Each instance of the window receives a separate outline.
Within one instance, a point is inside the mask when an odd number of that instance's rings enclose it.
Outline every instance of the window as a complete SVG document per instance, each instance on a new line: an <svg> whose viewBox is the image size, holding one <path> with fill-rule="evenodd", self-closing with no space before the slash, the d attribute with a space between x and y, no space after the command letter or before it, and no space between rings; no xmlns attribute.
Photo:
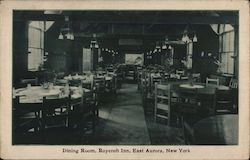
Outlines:
<svg viewBox="0 0 250 160"><path fill-rule="evenodd" d="M45 27L44 26L44 22L40 21L32 21L29 23L28 32L28 53L29 51L28 58L28 70L31 71L38 71L43 64L44 52L44 31Z"/></svg>
<svg viewBox="0 0 250 160"><path fill-rule="evenodd" d="M187 69L192 69L192 61L193 47L193 42L189 42L188 44L187 42L187 61L186 65Z"/></svg>
<svg viewBox="0 0 250 160"><path fill-rule="evenodd" d="M235 35L234 30L232 26L228 24L224 25L221 25L220 28L221 33L220 36L220 58L221 64L220 68L221 72L230 74L234 74L234 59L231 57L234 56L234 37Z"/></svg>

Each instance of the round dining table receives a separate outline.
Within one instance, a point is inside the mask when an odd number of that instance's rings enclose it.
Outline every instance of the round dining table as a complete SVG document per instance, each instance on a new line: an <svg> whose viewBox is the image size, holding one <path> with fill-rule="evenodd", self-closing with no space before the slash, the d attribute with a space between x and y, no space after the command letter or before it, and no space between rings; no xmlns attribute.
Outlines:
<svg viewBox="0 0 250 160"><path fill-rule="evenodd" d="M209 117L201 120L196 123L193 127L195 144L206 145L208 144L213 145L237 145L238 143L238 115L234 114L229 114L225 115L218 115Z"/></svg>
<svg viewBox="0 0 250 160"><path fill-rule="evenodd" d="M222 90L226 90L230 91L230 89L228 86L220 85L208 85L204 83L198 83L194 82L192 83L188 82L184 82L178 81L180 82L170 82L171 86L172 95L178 99L179 95L180 97L183 91L188 93L188 89L189 90L192 92L189 93L193 93L196 94L192 97L196 97L197 102L198 106L197 113L198 111L197 116L205 116L214 114L214 103L216 91L216 89ZM175 107L179 109L176 110L185 110L185 108L179 107ZM191 91L192 90L194 90L195 88L196 92Z"/></svg>
<svg viewBox="0 0 250 160"><path fill-rule="evenodd" d="M172 90L176 91L177 92L182 89L197 89L197 94L200 95L214 95L216 90L216 89L223 90L227 90L231 89L227 86L221 85L208 85L204 83L198 83L194 82L196 83L184 82L170 82Z"/></svg>
<svg viewBox="0 0 250 160"><path fill-rule="evenodd" d="M42 87L44 86L30 86L30 87L15 89L13 94L20 97L20 103L42 103L43 97L58 98L67 96L68 95L64 93L65 86L54 86L47 88ZM72 93L71 98L74 99L80 98L82 95L82 93L86 93L90 92L90 90L85 88L79 89L79 87L72 87L70 85L69 89L71 92Z"/></svg>

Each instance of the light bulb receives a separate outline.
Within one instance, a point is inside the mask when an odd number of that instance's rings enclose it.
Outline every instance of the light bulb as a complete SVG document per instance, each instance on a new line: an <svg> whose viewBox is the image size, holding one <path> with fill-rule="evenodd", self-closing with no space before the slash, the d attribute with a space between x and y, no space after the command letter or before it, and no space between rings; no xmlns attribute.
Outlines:
<svg viewBox="0 0 250 160"><path fill-rule="evenodd" d="M74 40L74 36L72 32L71 35L71 40Z"/></svg>
<svg viewBox="0 0 250 160"><path fill-rule="evenodd" d="M96 43L94 47L97 48L99 48L99 45Z"/></svg>
<svg viewBox="0 0 250 160"><path fill-rule="evenodd" d="M62 40L63 38L64 40L62 33L60 32L58 39Z"/></svg>
<svg viewBox="0 0 250 160"><path fill-rule="evenodd" d="M197 37L198 36L194 35L193 42L197 42L198 40L197 41Z"/></svg>
<svg viewBox="0 0 250 160"><path fill-rule="evenodd" d="M71 38L69 33L67 33L66 36L67 39L70 39Z"/></svg>
<svg viewBox="0 0 250 160"><path fill-rule="evenodd" d="M167 47L165 43L162 47L162 49L167 49Z"/></svg>

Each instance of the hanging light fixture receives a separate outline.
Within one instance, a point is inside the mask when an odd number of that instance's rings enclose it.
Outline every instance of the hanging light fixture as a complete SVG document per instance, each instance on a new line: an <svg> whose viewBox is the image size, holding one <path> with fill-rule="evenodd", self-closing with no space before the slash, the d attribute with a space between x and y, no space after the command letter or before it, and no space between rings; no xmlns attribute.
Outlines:
<svg viewBox="0 0 250 160"><path fill-rule="evenodd" d="M167 45L165 43L162 47L162 49L167 49Z"/></svg>
<svg viewBox="0 0 250 160"><path fill-rule="evenodd" d="M183 42L184 41L186 43L190 41L190 40L187 34L185 34Z"/></svg>
<svg viewBox="0 0 250 160"><path fill-rule="evenodd" d="M193 42L197 42L198 40L196 34L194 34L193 41Z"/></svg>
<svg viewBox="0 0 250 160"><path fill-rule="evenodd" d="M66 36L66 39L71 39L71 37L70 33L68 33L64 36Z"/></svg>
<svg viewBox="0 0 250 160"><path fill-rule="evenodd" d="M156 45L156 49L160 49L161 48L160 45Z"/></svg>
<svg viewBox="0 0 250 160"><path fill-rule="evenodd" d="M182 41L186 43L188 40L189 39L186 33L184 33L182 37Z"/></svg>
<svg viewBox="0 0 250 160"><path fill-rule="evenodd" d="M94 48L99 48L99 45L96 43L95 42Z"/></svg>
<svg viewBox="0 0 250 160"><path fill-rule="evenodd" d="M185 41L185 35L183 33L182 40L184 43Z"/></svg>
<svg viewBox="0 0 250 160"><path fill-rule="evenodd" d="M58 37L58 39L62 40L63 39L64 39L62 32L61 31Z"/></svg>
<svg viewBox="0 0 250 160"><path fill-rule="evenodd" d="M198 40L195 32L193 28L192 27L192 26L187 25L184 30L182 38L182 41L186 43L193 42L197 42Z"/></svg>
<svg viewBox="0 0 250 160"><path fill-rule="evenodd" d="M169 44L168 49L170 49L171 51L172 47L171 44L170 46Z"/></svg>
<svg viewBox="0 0 250 160"><path fill-rule="evenodd" d="M68 33L70 34L70 39L69 37L70 40L74 40L74 36L72 32Z"/></svg>
<svg viewBox="0 0 250 160"><path fill-rule="evenodd" d="M64 40L64 35L62 34L65 34L66 39L70 40L74 40L74 37L73 32L70 26L69 17L70 16L65 16L65 22L67 26L66 28L61 28L61 31L58 37L58 39L62 40L63 38ZM65 33L66 31L66 35Z"/></svg>

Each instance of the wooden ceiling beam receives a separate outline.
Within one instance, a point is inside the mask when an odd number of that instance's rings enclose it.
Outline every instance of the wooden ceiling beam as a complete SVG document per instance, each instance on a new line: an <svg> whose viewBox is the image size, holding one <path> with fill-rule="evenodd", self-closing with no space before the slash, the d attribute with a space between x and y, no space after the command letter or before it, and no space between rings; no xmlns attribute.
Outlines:
<svg viewBox="0 0 250 160"><path fill-rule="evenodd" d="M97 15L89 16L70 15L70 21L76 21L86 23L99 23L120 24L230 24L237 25L238 23L238 17L236 16L232 16L226 15L220 16L198 15L200 16L184 15L186 14L174 16L173 15L167 16L161 16L157 17L153 16L136 16L132 17L128 16L109 16L111 17L95 14ZM62 15L52 15L38 14L39 13L34 14L20 13L21 14L14 14L14 21L64 21L64 16Z"/></svg>

